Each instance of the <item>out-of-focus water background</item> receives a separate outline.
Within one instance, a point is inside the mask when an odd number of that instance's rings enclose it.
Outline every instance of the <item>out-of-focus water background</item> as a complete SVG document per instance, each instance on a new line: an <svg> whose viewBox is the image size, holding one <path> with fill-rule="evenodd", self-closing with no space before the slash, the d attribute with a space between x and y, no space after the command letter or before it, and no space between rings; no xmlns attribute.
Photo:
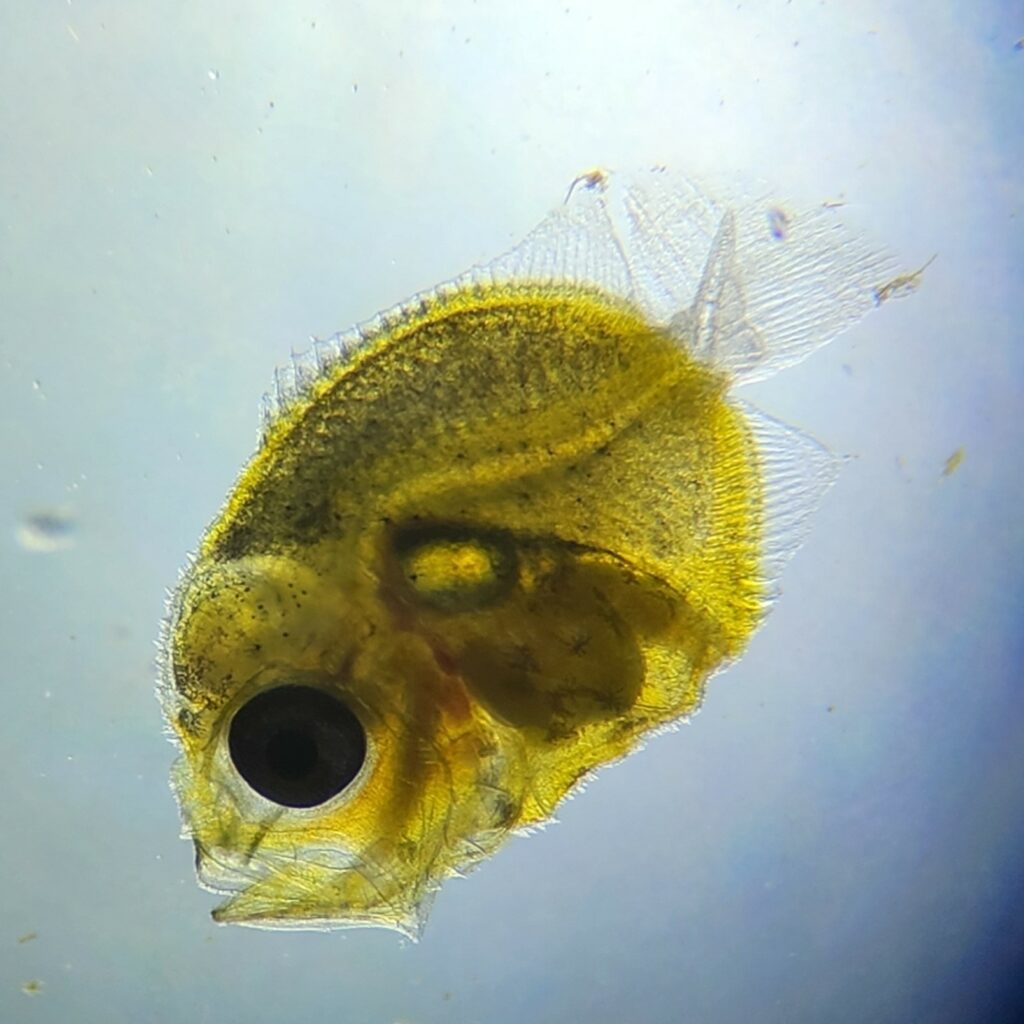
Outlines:
<svg viewBox="0 0 1024 1024"><path fill-rule="evenodd" d="M1024 961L1024 731L1021 634L1024 533L1022 285L1024 281L1024 10L1019 4L579 2L227 3L0 0L0 480L3 684L0 717L0 1022L281 1021L651 1024L666 1022L1013 1022ZM514 841L470 877L447 883L418 946L388 932L278 933L215 926L207 915L216 899L198 888L166 779L172 756L153 695L154 647L166 590L255 444L258 404L275 368L310 335L327 335L504 250L542 218L580 170L668 164L706 181L761 178L802 203L845 202L838 215L894 249L911 271L937 253L914 297L886 305L801 365L746 391L745 397L851 457L785 577L783 596L742 662L713 680L703 711L688 725L600 775L542 834Z"/></svg>

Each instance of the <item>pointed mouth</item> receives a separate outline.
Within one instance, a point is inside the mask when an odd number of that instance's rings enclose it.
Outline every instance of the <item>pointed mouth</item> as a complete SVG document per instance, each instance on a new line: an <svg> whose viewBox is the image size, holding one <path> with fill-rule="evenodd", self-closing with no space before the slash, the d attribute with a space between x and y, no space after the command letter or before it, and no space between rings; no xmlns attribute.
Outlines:
<svg viewBox="0 0 1024 1024"><path fill-rule="evenodd" d="M193 835L195 851L195 872L200 885L208 891L220 894L237 894L266 878L271 872L271 865L264 859L231 852L224 848L211 848L204 845Z"/></svg>
<svg viewBox="0 0 1024 1024"><path fill-rule="evenodd" d="M245 893L235 893L211 910L211 916L215 923L279 931L321 931L334 929L385 928L397 932L415 944L421 938L431 901L429 895L418 904L406 906L399 911L395 905L389 904L384 908L364 908L359 911L341 907L321 907L322 914L312 910L291 916L282 913L279 905L250 900Z"/></svg>

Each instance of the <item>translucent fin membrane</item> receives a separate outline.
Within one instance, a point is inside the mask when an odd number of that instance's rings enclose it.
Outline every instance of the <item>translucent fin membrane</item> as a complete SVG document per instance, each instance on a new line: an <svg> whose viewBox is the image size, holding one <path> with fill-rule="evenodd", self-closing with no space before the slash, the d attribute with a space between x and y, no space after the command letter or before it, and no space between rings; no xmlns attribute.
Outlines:
<svg viewBox="0 0 1024 1024"><path fill-rule="evenodd" d="M312 348L276 373L274 391L264 399L263 430L332 367L345 362L392 321L456 288L492 281L574 282L630 301L651 322L669 328L698 358L729 373L738 384L763 379L809 355L878 304L878 293L899 269L890 254L864 243L845 227L831 208L796 211L764 195L749 197L737 191L714 200L686 177L657 168L624 181L605 173L588 176L520 244L506 254L329 339L314 339Z"/></svg>
<svg viewBox="0 0 1024 1024"><path fill-rule="evenodd" d="M765 536L762 569L770 600L777 596L779 577L786 564L803 542L809 530L811 519L826 493L837 480L839 459L816 441L801 432L770 417L747 403L734 400L754 433L763 475Z"/></svg>
<svg viewBox="0 0 1024 1024"><path fill-rule="evenodd" d="M620 185L614 177L601 176L591 186L574 189L563 207L555 211L517 247L486 268L495 279L571 280L600 287L635 304L652 322L668 326L699 356L744 382L762 379L803 358L876 306L878 288L896 272L893 257L863 243L827 208L793 211L764 196L749 197L737 193L716 202L686 178L664 171L653 171Z"/></svg>
<svg viewBox="0 0 1024 1024"><path fill-rule="evenodd" d="M293 352L289 364L275 369L273 390L264 395L261 411L261 433L264 437L268 429L297 399L308 393L317 380L325 378L332 369L347 362L353 351L365 343L370 335L369 328L376 323L376 319L358 328L337 334L326 339L311 338L311 348L301 353Z"/></svg>

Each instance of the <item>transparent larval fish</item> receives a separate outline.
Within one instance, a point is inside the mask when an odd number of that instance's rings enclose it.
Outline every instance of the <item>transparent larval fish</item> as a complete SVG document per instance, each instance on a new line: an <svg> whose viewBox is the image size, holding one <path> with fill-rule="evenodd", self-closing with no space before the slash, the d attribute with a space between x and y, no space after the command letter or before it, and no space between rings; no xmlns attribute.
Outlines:
<svg viewBox="0 0 1024 1024"><path fill-rule="evenodd" d="M852 237L829 208L800 212L766 198L711 199L684 178L657 170L622 182L600 171L582 176L561 205L511 252L325 343L296 363L267 406L261 441L174 593L163 635L161 702L182 752L172 777L203 885L229 896L214 913L216 920L272 927L388 926L415 936L439 884L490 856L512 834L543 822L583 777L634 750L645 736L694 712L710 676L740 655L771 604L779 571L802 537L807 518L834 477L835 460L823 446L741 403L734 389L798 361L872 308L897 271L890 258Z"/></svg>

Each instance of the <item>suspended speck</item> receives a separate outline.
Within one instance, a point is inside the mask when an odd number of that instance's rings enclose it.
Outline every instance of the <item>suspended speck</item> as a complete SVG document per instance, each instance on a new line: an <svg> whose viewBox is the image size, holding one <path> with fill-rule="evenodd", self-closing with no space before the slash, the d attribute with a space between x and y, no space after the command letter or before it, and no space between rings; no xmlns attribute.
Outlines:
<svg viewBox="0 0 1024 1024"><path fill-rule="evenodd" d="M769 226L772 237L778 240L783 240L787 237L790 220L789 216L781 209L776 207L769 210L768 215Z"/></svg>
<svg viewBox="0 0 1024 1024"><path fill-rule="evenodd" d="M17 527L16 536L19 544L26 550L41 553L50 553L69 548L74 545L75 519L67 510L40 510L27 516Z"/></svg>
<svg viewBox="0 0 1024 1024"><path fill-rule="evenodd" d="M964 448L960 447L949 456L945 461L942 473L942 477L948 477L954 473L964 460L965 454Z"/></svg>
<svg viewBox="0 0 1024 1024"><path fill-rule="evenodd" d="M903 297L915 291L920 285L925 271L937 257L936 253L924 263L917 271L900 274L875 287L872 293L876 305L880 305L893 298Z"/></svg>
<svg viewBox="0 0 1024 1024"><path fill-rule="evenodd" d="M210 68L207 72L208 77L211 81L215 81L219 79L220 75L220 71Z"/></svg>
<svg viewBox="0 0 1024 1024"><path fill-rule="evenodd" d="M607 187L609 179L607 172L600 168L593 168L578 175L570 184L564 202L568 203L577 187L580 186L590 191L597 190L603 191Z"/></svg>

